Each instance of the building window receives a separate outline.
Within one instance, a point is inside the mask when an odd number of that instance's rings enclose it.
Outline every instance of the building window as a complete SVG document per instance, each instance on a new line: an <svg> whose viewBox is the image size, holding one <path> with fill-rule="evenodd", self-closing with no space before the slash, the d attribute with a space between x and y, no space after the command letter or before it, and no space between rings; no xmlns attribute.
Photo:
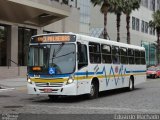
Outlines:
<svg viewBox="0 0 160 120"><path fill-rule="evenodd" d="M142 20L141 27L141 32L149 34L148 33L149 27L149 23Z"/></svg>
<svg viewBox="0 0 160 120"><path fill-rule="evenodd" d="M140 19L136 18L136 30L139 31L139 20Z"/></svg>
<svg viewBox="0 0 160 120"><path fill-rule="evenodd" d="M148 29L149 25L146 21L145 24L145 33L149 34L148 33Z"/></svg>
<svg viewBox="0 0 160 120"><path fill-rule="evenodd" d="M132 17L132 29L138 31L139 31L139 19L134 17Z"/></svg>
<svg viewBox="0 0 160 120"><path fill-rule="evenodd" d="M143 6L148 8L148 0L141 0L141 5L143 5Z"/></svg>
<svg viewBox="0 0 160 120"><path fill-rule="evenodd" d="M153 33L153 28L151 27L149 27L149 34L152 35L153 34L152 31Z"/></svg>
<svg viewBox="0 0 160 120"><path fill-rule="evenodd" d="M153 11L155 11L155 0L150 0L150 9Z"/></svg>
<svg viewBox="0 0 160 120"><path fill-rule="evenodd" d="M135 30L135 17L132 17L132 29Z"/></svg>
<svg viewBox="0 0 160 120"><path fill-rule="evenodd" d="M160 10L160 0L157 0L157 9Z"/></svg>
<svg viewBox="0 0 160 120"><path fill-rule="evenodd" d="M154 36L155 34L155 29L151 27L149 27L149 34Z"/></svg>
<svg viewBox="0 0 160 120"><path fill-rule="evenodd" d="M145 57L147 66L156 65L157 61L156 60L156 44L155 43L151 43L142 41L142 45L145 49Z"/></svg>
<svg viewBox="0 0 160 120"><path fill-rule="evenodd" d="M7 27L2 25L0 25L0 66L6 66L7 64Z"/></svg>
<svg viewBox="0 0 160 120"><path fill-rule="evenodd" d="M19 27L18 30L18 64L22 66L26 66L27 64L28 55L29 47L29 43L31 36L35 35L37 34L37 30L28 28Z"/></svg>
<svg viewBox="0 0 160 120"><path fill-rule="evenodd" d="M141 32L144 32L145 30L145 23L142 19L141 28Z"/></svg>

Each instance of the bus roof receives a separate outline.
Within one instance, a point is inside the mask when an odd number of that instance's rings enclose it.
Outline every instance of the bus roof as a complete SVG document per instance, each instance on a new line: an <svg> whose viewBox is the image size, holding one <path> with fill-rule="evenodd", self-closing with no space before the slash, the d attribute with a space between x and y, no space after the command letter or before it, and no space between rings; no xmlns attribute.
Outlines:
<svg viewBox="0 0 160 120"><path fill-rule="evenodd" d="M134 45L123 43L110 40L108 40L100 38L93 37L85 35L73 33L69 32L70 33L55 33L41 34L33 36L34 37L43 36L50 35L61 34L76 35L76 36L78 39L90 42L94 42L98 43L111 45L123 47L135 49L144 50L146 49L143 47Z"/></svg>
<svg viewBox="0 0 160 120"><path fill-rule="evenodd" d="M123 43L110 40L108 40L100 38L93 37L84 35L76 34L74 34L78 37L77 38L85 40L85 41L96 42L103 44L105 44L117 46L129 48L142 50L146 50L145 49L144 47L134 45Z"/></svg>

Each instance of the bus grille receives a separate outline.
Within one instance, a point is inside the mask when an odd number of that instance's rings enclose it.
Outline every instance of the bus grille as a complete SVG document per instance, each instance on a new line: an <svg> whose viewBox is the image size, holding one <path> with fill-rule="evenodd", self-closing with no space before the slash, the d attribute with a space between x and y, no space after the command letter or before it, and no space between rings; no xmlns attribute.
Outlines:
<svg viewBox="0 0 160 120"><path fill-rule="evenodd" d="M53 83L52 82L44 83L37 82L34 84L38 87L62 87L63 86L63 82Z"/></svg>

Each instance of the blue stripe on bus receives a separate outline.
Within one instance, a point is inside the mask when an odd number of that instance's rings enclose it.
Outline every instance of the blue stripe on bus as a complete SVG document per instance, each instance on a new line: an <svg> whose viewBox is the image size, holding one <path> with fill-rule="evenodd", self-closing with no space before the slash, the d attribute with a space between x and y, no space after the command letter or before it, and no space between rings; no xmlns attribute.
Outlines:
<svg viewBox="0 0 160 120"><path fill-rule="evenodd" d="M126 71L126 73L137 73L146 72L146 70L139 70L135 71Z"/></svg>
<svg viewBox="0 0 160 120"><path fill-rule="evenodd" d="M52 75L54 76L48 75L40 75L41 78L56 78L69 77L71 75L69 74L64 74L60 75ZM35 75L33 74L29 74L30 77L35 77Z"/></svg>
<svg viewBox="0 0 160 120"><path fill-rule="evenodd" d="M87 72L76 72L75 75L86 75L86 73ZM94 72L88 72L87 74L90 75L94 75Z"/></svg>
<svg viewBox="0 0 160 120"><path fill-rule="evenodd" d="M52 75L54 76L48 75L40 75L41 78L57 78L68 77L72 74L63 74L61 75ZM93 74L100 75L101 75L105 72L103 71L101 72L96 72L98 73L91 72L85 73L87 72L77 72L73 75L82 76L87 74L90 75L95 75ZM146 72L146 70L138 70L134 71L126 71L126 73L139 73ZM34 74L29 74L30 77L35 77Z"/></svg>

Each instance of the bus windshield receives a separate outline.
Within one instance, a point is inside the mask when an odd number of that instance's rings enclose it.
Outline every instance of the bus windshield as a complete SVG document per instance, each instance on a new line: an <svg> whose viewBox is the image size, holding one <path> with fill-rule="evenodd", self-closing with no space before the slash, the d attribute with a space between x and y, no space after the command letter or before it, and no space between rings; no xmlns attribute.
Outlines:
<svg viewBox="0 0 160 120"><path fill-rule="evenodd" d="M49 70L50 68L54 68L55 69L55 73L53 74L66 74L73 73L75 69L76 65L76 49L75 44L71 43L62 43L60 44L55 44L37 45L31 45L30 47L29 58L28 67L29 73L47 74L50 74ZM34 68L35 66L39 66L41 69L37 71L33 70L33 66Z"/></svg>

